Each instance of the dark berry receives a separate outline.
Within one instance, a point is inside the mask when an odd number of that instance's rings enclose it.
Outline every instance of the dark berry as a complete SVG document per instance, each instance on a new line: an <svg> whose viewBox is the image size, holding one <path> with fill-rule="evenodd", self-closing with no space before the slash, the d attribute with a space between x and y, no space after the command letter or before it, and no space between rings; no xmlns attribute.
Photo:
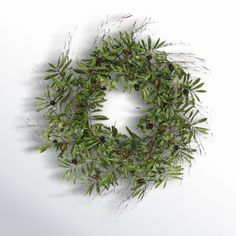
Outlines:
<svg viewBox="0 0 236 236"><path fill-rule="evenodd" d="M63 88L59 88L55 91L60 92L64 92L64 89Z"/></svg>
<svg viewBox="0 0 236 236"><path fill-rule="evenodd" d="M92 176L93 178L97 180L97 178L98 180L100 176L99 175L99 174L96 174Z"/></svg>
<svg viewBox="0 0 236 236"><path fill-rule="evenodd" d="M78 106L82 108L86 107L86 105L84 104L78 104Z"/></svg>
<svg viewBox="0 0 236 236"><path fill-rule="evenodd" d="M74 104L73 107L75 110L80 110L82 108L87 107L83 104Z"/></svg>
<svg viewBox="0 0 236 236"><path fill-rule="evenodd" d="M79 104L76 104L72 103L71 106L72 109L76 110L80 109L80 108Z"/></svg>
<svg viewBox="0 0 236 236"><path fill-rule="evenodd" d="M138 84L134 84L134 89L137 91L139 91L140 87L140 85Z"/></svg>
<svg viewBox="0 0 236 236"><path fill-rule="evenodd" d="M130 67L133 68L136 66L134 64L130 64Z"/></svg>
<svg viewBox="0 0 236 236"><path fill-rule="evenodd" d="M100 136L99 140L100 138L100 142L104 143L106 141L104 136Z"/></svg>
<svg viewBox="0 0 236 236"><path fill-rule="evenodd" d="M83 106L79 104L75 104L75 108L78 110Z"/></svg>
<svg viewBox="0 0 236 236"><path fill-rule="evenodd" d="M151 55L148 55L147 58L149 61L153 58L152 57Z"/></svg>
<svg viewBox="0 0 236 236"><path fill-rule="evenodd" d="M153 128L153 124L151 123L147 123L146 126L147 129L152 129Z"/></svg>
<svg viewBox="0 0 236 236"><path fill-rule="evenodd" d="M54 145L55 144L59 142L57 140L53 140Z"/></svg>
<svg viewBox="0 0 236 236"><path fill-rule="evenodd" d="M173 150L174 148L174 152L175 151L179 150L179 146L178 145L174 145Z"/></svg>
<svg viewBox="0 0 236 236"><path fill-rule="evenodd" d="M163 171L165 171L163 167L162 167L158 169L158 173L161 174L165 172Z"/></svg>
<svg viewBox="0 0 236 236"><path fill-rule="evenodd" d="M184 89L183 92L185 96L188 96L189 92L187 89Z"/></svg>
<svg viewBox="0 0 236 236"><path fill-rule="evenodd" d="M145 182L144 178L140 178L136 181L140 184L144 184Z"/></svg>
<svg viewBox="0 0 236 236"><path fill-rule="evenodd" d="M172 63L169 63L168 65L168 69L172 72L174 69L174 67Z"/></svg>
<svg viewBox="0 0 236 236"><path fill-rule="evenodd" d="M106 88L107 87L103 86L98 87L102 90L106 90Z"/></svg>
<svg viewBox="0 0 236 236"><path fill-rule="evenodd" d="M53 99L51 102L50 100L50 105L55 105L56 103Z"/></svg>
<svg viewBox="0 0 236 236"><path fill-rule="evenodd" d="M70 161L74 164L77 165L78 163L77 159L74 158Z"/></svg>
<svg viewBox="0 0 236 236"><path fill-rule="evenodd" d="M124 50L125 55L126 54L130 54L131 52L132 51L128 48Z"/></svg>
<svg viewBox="0 0 236 236"><path fill-rule="evenodd" d="M98 58L96 61L96 64L99 65L104 62L102 58Z"/></svg>

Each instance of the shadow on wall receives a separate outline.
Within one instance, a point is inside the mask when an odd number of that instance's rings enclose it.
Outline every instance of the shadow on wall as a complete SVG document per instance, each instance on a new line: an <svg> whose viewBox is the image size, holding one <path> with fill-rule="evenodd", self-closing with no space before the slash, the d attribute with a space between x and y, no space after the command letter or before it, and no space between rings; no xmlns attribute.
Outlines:
<svg viewBox="0 0 236 236"><path fill-rule="evenodd" d="M46 56L45 63L40 64L35 66L32 70L32 76L25 82L25 86L29 86L27 97L23 98L22 105L22 110L24 115L21 119L21 123L19 128L22 128L25 134L24 141L27 145L23 147L27 154L39 153L38 148L42 143L40 136L43 130L47 125L47 123L40 112L36 112L36 107L35 105L36 101L35 96L41 96L45 85L43 78L45 77L46 71L48 68L48 62L54 63L57 59L60 54L60 49L64 47L65 41L65 34L58 34L55 35L49 52ZM46 158L44 159L47 163L48 168L54 170L51 176L52 179L57 180L61 179L63 171L58 166L56 156L53 159L53 152L49 150L49 152L45 153Z"/></svg>
<svg viewBox="0 0 236 236"><path fill-rule="evenodd" d="M22 102L22 108L24 116L20 125L27 137L24 141L27 145L24 149L26 153L31 154L38 151L37 149L41 142L40 135L43 129L47 126L47 122L42 118L42 114L36 111L35 103L36 103L35 97L42 95L43 88L45 87L44 81L45 73L48 68L48 62L52 63L56 62L61 52L60 50L67 46L64 34L58 34L54 36L54 41L52 44L51 50L46 57L44 64L36 65L33 71L33 76L25 83L30 87L29 92ZM97 26L97 22L90 22L86 27L86 33L83 33L83 37L76 41L74 41L73 34L68 36L73 38L70 45L72 50L75 46L76 50L72 51L72 58L82 59L88 57L94 48L94 40L100 28ZM58 168L58 164L55 151L51 150L43 154L46 158L44 159L48 166L52 171L51 179L55 181L63 181L64 168ZM119 204L129 195L129 191L127 187L125 190L117 189L114 193L114 197L111 203L112 206ZM71 191L65 195L77 194L84 195L85 189L82 185L78 184L73 185L70 181L68 184L72 186ZM126 122L129 127L134 127L140 117L140 113L130 115ZM137 92L132 98L135 105L140 103L140 98ZM129 25L121 30L127 29L131 26ZM77 28L75 28L74 33L77 33ZM119 32L114 32L113 37ZM115 96L120 96L119 91ZM87 32L93 32L88 35ZM139 105L142 107L142 104Z"/></svg>

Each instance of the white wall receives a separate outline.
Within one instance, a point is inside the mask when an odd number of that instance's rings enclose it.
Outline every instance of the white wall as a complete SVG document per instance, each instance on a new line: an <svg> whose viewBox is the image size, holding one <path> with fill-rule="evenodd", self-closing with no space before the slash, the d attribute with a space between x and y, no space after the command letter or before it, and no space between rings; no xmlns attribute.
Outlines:
<svg viewBox="0 0 236 236"><path fill-rule="evenodd" d="M235 25L236 19L234 1L186 0L119 1L105 0L96 1L52 0L31 1L27 0L0 0L0 119L1 123L0 138L1 157L0 166L0 236L39 236L43 235L58 236L118 236L143 235L154 236L158 235L165 236L236 236L236 197L235 112L236 87L235 70L235 53L236 46ZM37 144L33 139L32 129L27 128L26 122L37 122L32 111L33 98L37 92L37 80L42 77L45 64L56 57L64 44L67 34L77 26L79 34L78 49L85 53L93 39L94 31L106 15L116 16L131 13L137 17L151 16L156 22L157 32L162 38L172 42L186 42L194 52L207 60L207 65L211 71L206 77L206 87L209 93L202 98L210 114L210 126L214 136L206 141L206 155L196 160L191 169L186 171L182 184L172 182L166 189L152 190L141 203L135 205L132 201L125 211L125 203L118 207L120 199L113 195L101 198L89 198L77 191L74 186L60 179L62 171L57 168L54 153L39 154L33 147Z"/></svg>

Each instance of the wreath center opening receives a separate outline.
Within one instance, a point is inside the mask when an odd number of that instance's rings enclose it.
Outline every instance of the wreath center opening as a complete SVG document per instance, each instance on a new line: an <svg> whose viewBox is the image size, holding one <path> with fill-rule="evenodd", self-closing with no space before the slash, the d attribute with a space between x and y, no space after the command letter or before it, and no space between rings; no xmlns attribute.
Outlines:
<svg viewBox="0 0 236 236"><path fill-rule="evenodd" d="M127 134L126 126L133 130L137 131L136 126L139 120L143 115L143 110L148 107L143 101L140 96L140 92L135 92L131 94L127 92L123 92L120 85L117 90L110 91L105 95L106 100L103 104L102 112L96 113L96 115L103 115L109 118L109 120L98 121L94 121L91 123L101 123L105 125L110 126L114 125L121 133Z"/></svg>

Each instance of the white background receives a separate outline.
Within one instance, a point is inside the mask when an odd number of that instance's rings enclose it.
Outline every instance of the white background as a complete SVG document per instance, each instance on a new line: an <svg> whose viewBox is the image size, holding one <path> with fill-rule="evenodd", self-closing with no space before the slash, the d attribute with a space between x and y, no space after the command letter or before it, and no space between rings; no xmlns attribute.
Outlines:
<svg viewBox="0 0 236 236"><path fill-rule="evenodd" d="M165 236L236 236L236 185L235 104L236 95L235 60L236 45L235 26L236 18L234 1L186 0L120 1L102 0L98 1L20 0L0 0L0 117L1 121L0 140L0 236L48 236L98 236L128 236L132 235ZM52 61L63 47L67 34L77 26L81 36L78 42L78 51L89 47L98 24L108 15L117 16L131 12L136 18L150 16L157 22L156 29L161 38L174 42L185 42L201 57L206 59L207 67L212 71L205 77L207 93L203 98L204 103L208 109L213 137L205 141L206 155L197 159L190 170L186 170L183 183L173 182L165 189L154 190L147 195L142 202L136 205L132 202L124 211L125 203L118 207L120 199L113 194L102 198L87 198L71 184L61 180L61 171L57 166L54 153L39 154L35 149L36 142L32 138L31 129L27 128L26 122L34 120L32 110L37 86L36 82L43 74L45 63ZM130 102L125 105L130 107L134 106ZM118 109L120 105L116 97ZM109 113L112 117L112 108Z"/></svg>

